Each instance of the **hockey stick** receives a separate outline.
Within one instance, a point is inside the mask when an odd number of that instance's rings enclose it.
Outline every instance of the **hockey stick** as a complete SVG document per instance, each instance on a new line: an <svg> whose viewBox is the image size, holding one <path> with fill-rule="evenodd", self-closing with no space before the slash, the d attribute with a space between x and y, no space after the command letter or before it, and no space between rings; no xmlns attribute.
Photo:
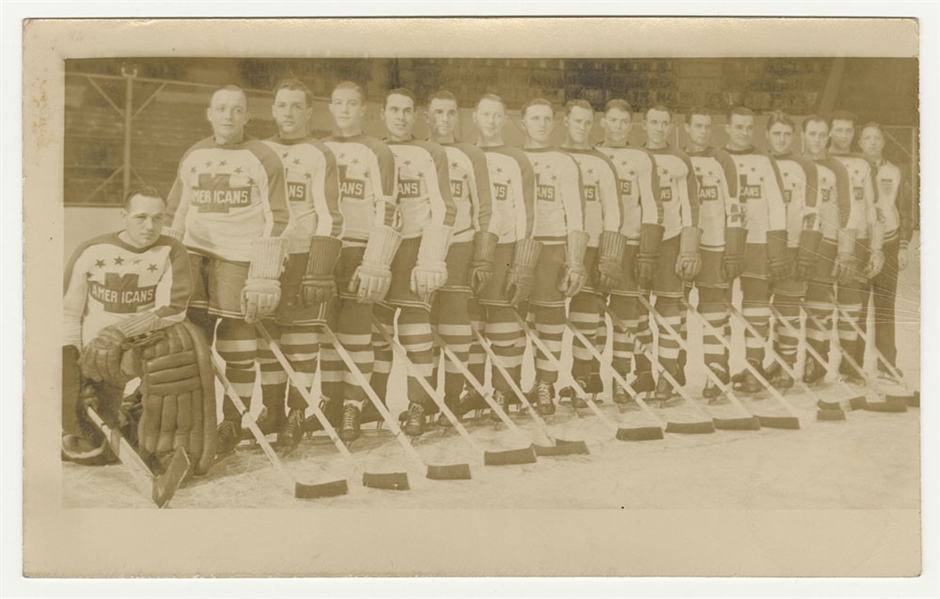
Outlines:
<svg viewBox="0 0 940 599"><path fill-rule="evenodd" d="M748 416L729 419L714 418L713 423L718 430L761 430L761 417L752 414L735 395L730 384L724 383L716 373L709 368L705 368L705 373L737 409ZM677 341L681 348L689 352L687 344L673 327L664 321L659 313L654 309L646 298L642 296L637 296L642 306L649 312L656 324L666 329ZM652 350L648 350L648 355L652 356Z"/></svg>
<svg viewBox="0 0 940 599"><path fill-rule="evenodd" d="M217 376L222 383L226 393L242 417L247 415L248 427L276 471L290 492L298 499L330 497L347 494L348 490L346 479L318 484L311 484L298 482L287 472L278 456L258 426L232 384L226 377L224 367L216 356L211 355L212 363Z"/></svg>
<svg viewBox="0 0 940 599"><path fill-rule="evenodd" d="M867 398L863 395L858 395L856 390L847 385L844 381L837 379L837 383L848 393L849 397L843 400L829 401L820 399L816 405L823 411L838 411L863 409L867 404ZM827 372L831 373L827 359L824 359L808 340L804 345L806 350L822 368L826 368ZM781 322L787 329L789 333L795 337L799 338L799 331L794 328L779 312L775 307L771 306L772 314L777 322Z"/></svg>
<svg viewBox="0 0 940 599"><path fill-rule="evenodd" d="M886 365L893 375L903 387L907 395L903 396L897 395L885 395L887 401L902 401L914 408L915 400L918 407L919 405L919 393L912 392L895 366L888 361L883 354L872 341L871 336L861 329L860 325L856 322L848 318L846 313L843 308L836 303L835 305L840 317L846 319L855 330L857 334L864 338L867 346L874 350L876 358Z"/></svg>
<svg viewBox="0 0 940 599"><path fill-rule="evenodd" d="M500 373L512 392L526 408L528 414L550 446L532 445L537 456L555 456L577 454L590 454L585 441L573 441L560 439L552 436L549 432L547 423L538 415L535 409L501 361L500 357L496 355L489 341L482 336L479 331L471 327L475 337L494 366ZM499 406L484 391L480 385L476 389L500 418L503 422L512 423L512 421ZM517 430L514 423L506 425Z"/></svg>
<svg viewBox="0 0 940 599"><path fill-rule="evenodd" d="M765 341L765 351L783 370L794 381L814 400L817 406L817 420L828 421L845 420L845 415L843 410L823 409L821 405L822 399L797 375L795 371L774 348L769 336ZM760 338L760 334L735 306L726 302L725 306L729 313L755 337Z"/></svg>
<svg viewBox="0 0 940 599"><path fill-rule="evenodd" d="M465 464L449 465L429 465L420 456L406 437L397 422L392 417L385 406L372 388L369 382L329 326L323 324L322 329L332 344L350 372L357 380L364 391L384 420L407 455L415 465L425 472L426 478L434 480L468 480L471 476L469 465ZM364 478L364 484L369 485Z"/></svg>
<svg viewBox="0 0 940 599"><path fill-rule="evenodd" d="M769 392L773 398L789 412L790 416L770 416L756 415L763 426L792 430L799 430L800 424L798 413L791 403L784 398L766 379L760 372L745 360L745 367ZM679 299L688 312L694 314L699 320L707 331L713 336L730 352L732 348L730 342L712 325L694 309L684 297Z"/></svg>
<svg viewBox="0 0 940 599"><path fill-rule="evenodd" d="M299 381L299 377L288 359L262 323L257 323L256 327L260 335L265 339L281 366L287 374L294 387L299 391L306 404L313 410L315 418L319 421L324 430L339 452L353 467L357 472L361 472L364 486L381 489L392 490L408 490L408 484L407 473L385 473L381 474L369 473L360 465L340 438L317 402L313 396L312 391Z"/></svg>
<svg viewBox="0 0 940 599"><path fill-rule="evenodd" d="M185 478L189 473L191 464L187 454L181 446L177 446L167 468L162 474L155 476L136 451L118 430L113 429L105 423L91 406L86 406L85 412L88 417L106 438L111 450L115 455L134 477L135 481L144 493L160 508L166 507Z"/></svg>

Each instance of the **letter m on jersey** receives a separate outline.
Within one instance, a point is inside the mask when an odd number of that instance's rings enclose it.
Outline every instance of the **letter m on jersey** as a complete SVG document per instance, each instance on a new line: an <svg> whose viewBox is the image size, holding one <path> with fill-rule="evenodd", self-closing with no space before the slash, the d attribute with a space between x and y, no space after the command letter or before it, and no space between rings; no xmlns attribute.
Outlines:
<svg viewBox="0 0 940 599"><path fill-rule="evenodd" d="M197 185L193 192L193 198L192 202L197 208L199 212L208 212L227 213L232 208L244 208L251 205L251 190L250 185L232 185L232 175L219 173L215 174L204 173L199 175Z"/></svg>
<svg viewBox="0 0 940 599"><path fill-rule="evenodd" d="M154 303L156 286L139 287L139 275L135 273L120 274L111 272L105 274L104 285L93 281L89 291L92 297L100 302L107 313L135 313L139 307Z"/></svg>

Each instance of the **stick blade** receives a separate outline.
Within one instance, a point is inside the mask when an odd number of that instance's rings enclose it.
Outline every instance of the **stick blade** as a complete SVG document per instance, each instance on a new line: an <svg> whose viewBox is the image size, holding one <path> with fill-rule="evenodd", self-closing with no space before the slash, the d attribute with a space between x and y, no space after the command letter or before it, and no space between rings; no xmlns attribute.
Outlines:
<svg viewBox="0 0 940 599"><path fill-rule="evenodd" d="M539 456L553 457L569 455L589 455L590 451L584 441L571 441L556 439L554 446L542 446L533 444L534 453Z"/></svg>
<svg viewBox="0 0 940 599"><path fill-rule="evenodd" d="M920 391L916 391L910 396L910 400L908 403L909 407L913 407L918 408L920 407Z"/></svg>
<svg viewBox="0 0 940 599"><path fill-rule="evenodd" d="M800 430L800 425L799 418L790 416L757 416L762 427L790 430Z"/></svg>
<svg viewBox="0 0 940 599"><path fill-rule="evenodd" d="M426 478L433 480L471 480L471 472L469 464L455 464L453 465L428 465L427 469Z"/></svg>
<svg viewBox="0 0 940 599"><path fill-rule="evenodd" d="M162 508L166 506L190 471L191 463L188 456L182 447L178 446L174 452L167 468L164 473L158 476L153 478L153 487L152 498L158 507Z"/></svg>
<svg viewBox="0 0 940 599"><path fill-rule="evenodd" d="M410 488L407 473L374 473L364 472L362 479L363 485L370 488L390 490L409 490Z"/></svg>
<svg viewBox="0 0 940 599"><path fill-rule="evenodd" d="M759 431L761 428L761 420L755 416L750 417L734 418L713 418L713 424L715 428L719 430L738 431Z"/></svg>
<svg viewBox="0 0 940 599"><path fill-rule="evenodd" d="M617 439L623 441L637 441L660 440L664 439L664 433L662 427L655 427L623 428L618 428L616 435Z"/></svg>
<svg viewBox="0 0 940 599"><path fill-rule="evenodd" d="M906 401L902 400L891 399L892 396L887 396L885 401L879 402L868 402L866 410L875 412L888 413L899 413L906 412L908 406Z"/></svg>
<svg viewBox="0 0 940 599"><path fill-rule="evenodd" d="M531 446L525 448L501 451L484 451L484 465L491 466L527 464L537 462L537 457L534 448Z"/></svg>
<svg viewBox="0 0 940 599"><path fill-rule="evenodd" d="M348 493L348 485L344 478L339 480L316 484L303 484L299 482L295 482L295 497L302 499L310 499L334 497L344 495Z"/></svg>
<svg viewBox="0 0 940 599"><path fill-rule="evenodd" d="M817 421L845 421L846 417L845 412L841 409L821 409L817 411Z"/></svg>
<svg viewBox="0 0 940 599"><path fill-rule="evenodd" d="M709 421L703 421L701 422L667 422L665 429L665 433L688 434L708 434L716 432L713 422Z"/></svg>

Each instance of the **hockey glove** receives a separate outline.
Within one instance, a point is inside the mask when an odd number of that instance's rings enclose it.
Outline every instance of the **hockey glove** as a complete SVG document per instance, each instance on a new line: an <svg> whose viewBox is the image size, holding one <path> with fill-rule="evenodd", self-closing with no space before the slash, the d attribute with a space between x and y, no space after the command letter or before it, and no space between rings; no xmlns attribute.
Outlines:
<svg viewBox="0 0 940 599"><path fill-rule="evenodd" d="M562 276L557 288L564 293L566 297L573 297L581 291L587 281L587 270L584 264L585 256L590 237L589 233L582 231L571 231L568 235L568 239L566 247L566 259Z"/></svg>
<svg viewBox="0 0 940 599"><path fill-rule="evenodd" d="M675 267L676 275L680 277L683 281L689 282L695 279L701 271L702 266L702 262L699 250L702 232L698 227L685 227L681 229L680 238L680 248Z"/></svg>
<svg viewBox="0 0 940 599"><path fill-rule="evenodd" d="M282 271L287 249L287 240L283 238L269 237L264 237L253 240L251 250L251 260L247 279L241 293L241 309L244 314L245 322L252 324L261 320L273 313L277 307L281 294L279 278Z"/></svg>
<svg viewBox="0 0 940 599"><path fill-rule="evenodd" d="M784 230L771 230L766 233L767 241L768 263L771 276L773 280L783 280L792 275L792 264L789 258L787 232Z"/></svg>
<svg viewBox="0 0 940 599"><path fill-rule="evenodd" d="M511 305L515 306L527 300L534 287L535 275L535 270L542 247L541 242L526 237L515 242L513 261L509 268L505 288L505 295Z"/></svg>
<svg viewBox="0 0 940 599"><path fill-rule="evenodd" d="M390 265L399 246L401 241L400 233L394 228L387 226L382 226L375 229L370 237L366 247L361 265L354 272L347 289L351 293L356 293L359 303L374 303L383 300L389 289L391 281L391 274Z"/></svg>
<svg viewBox="0 0 940 599"><path fill-rule="evenodd" d="M659 252L664 233L664 227L657 225L644 224L641 228L640 242L637 259L636 270L637 282L641 288L648 287L657 266Z"/></svg>
<svg viewBox="0 0 940 599"><path fill-rule="evenodd" d="M818 253L818 248L823 236L821 231L802 230L801 232L794 273L796 278L801 281L806 281L816 272Z"/></svg>
<svg viewBox="0 0 940 599"><path fill-rule="evenodd" d="M856 279L859 270L858 259L855 253L856 238L857 232L853 229L840 229L838 235L837 256L830 275L841 285L845 285Z"/></svg>
<svg viewBox="0 0 940 599"><path fill-rule="evenodd" d="M301 285L301 298L304 305L308 307L318 304L329 302L336 294L336 285L333 272L342 247L342 240L327 236L314 236L311 241L305 273Z"/></svg>
<svg viewBox="0 0 940 599"><path fill-rule="evenodd" d="M603 231L599 237L598 258L598 284L601 289L608 290L618 287L624 280L623 266L623 259L626 246L626 237L618 232Z"/></svg>
<svg viewBox="0 0 940 599"><path fill-rule="evenodd" d="M427 301L431 294L446 283L447 277L447 267L445 258L448 250L452 228L445 226L429 226L424 229L421 240L416 264L411 273L411 291Z"/></svg>
<svg viewBox="0 0 940 599"><path fill-rule="evenodd" d="M112 325L102 329L96 338L91 341L84 349L81 362L81 368L84 376L96 382L106 381L115 384L124 384L126 380L121 370L121 364L123 352L122 344L127 337L117 327Z"/></svg>
<svg viewBox="0 0 940 599"><path fill-rule="evenodd" d="M476 231L473 240L473 255L469 272L470 285L474 293L478 295L494 272L493 265L498 238L496 234L490 232Z"/></svg>
<svg viewBox="0 0 940 599"><path fill-rule="evenodd" d="M725 233L725 247L722 266L722 271L725 281L732 281L740 276L744 272L746 264L746 246L747 230L742 227L728 227Z"/></svg>

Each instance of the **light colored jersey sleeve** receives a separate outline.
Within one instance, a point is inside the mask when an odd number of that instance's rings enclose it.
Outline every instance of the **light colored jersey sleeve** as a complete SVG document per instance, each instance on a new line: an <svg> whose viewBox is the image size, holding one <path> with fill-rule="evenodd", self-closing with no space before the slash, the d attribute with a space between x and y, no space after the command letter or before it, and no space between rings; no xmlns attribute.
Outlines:
<svg viewBox="0 0 940 599"><path fill-rule="evenodd" d="M450 186L450 180L449 165L446 153L441 147L434 147L428 150L429 159L433 162L429 166L426 184L431 210L431 223L435 226L453 227L456 217L456 204L453 199Z"/></svg>
<svg viewBox="0 0 940 599"><path fill-rule="evenodd" d="M398 224L397 172L394 155L390 149L383 144L372 144L371 161L369 172L371 179L371 186L375 193L375 218L374 227L389 226L394 226Z"/></svg>
<svg viewBox="0 0 940 599"><path fill-rule="evenodd" d="M189 179L190 174L187 169L187 159L190 154L186 154L180 163L175 181L167 197L165 215L164 230L169 229L181 232L185 231L186 215L190 207L192 183Z"/></svg>
<svg viewBox="0 0 940 599"><path fill-rule="evenodd" d="M664 213L660 197L659 178L655 174L656 168L655 159L650 153L644 153L646 159L637 168L637 176L640 192L641 216L642 224L663 225Z"/></svg>
<svg viewBox="0 0 940 599"><path fill-rule="evenodd" d="M725 197L726 227L732 228L737 227L742 228L746 227L746 210L739 197L737 171L734 161L726 152L719 150L714 153L722 170L722 175L720 184Z"/></svg>
<svg viewBox="0 0 940 599"><path fill-rule="evenodd" d="M265 225L263 237L280 237L286 230L290 222L291 216L288 204L285 169L277 154L267 145L260 141L250 146L260 165L258 176L258 183L260 199L265 217Z"/></svg>
<svg viewBox="0 0 940 599"><path fill-rule="evenodd" d="M616 167L603 153L597 152L598 157L603 159L608 168L602 168L599 177L599 186L600 198L602 203L604 231L620 232L623 222L622 200Z"/></svg>
<svg viewBox="0 0 940 599"><path fill-rule="evenodd" d="M68 262L64 276L64 295L63 310L64 320L63 345L73 345L78 348L82 349L82 321L85 311L88 287L86 273L91 269L85 251L88 246L84 244L77 249Z"/></svg>
<svg viewBox="0 0 940 599"><path fill-rule="evenodd" d="M816 231L820 230L821 226L819 215L819 208L822 202L822 192L819 185L819 177L818 170L815 164L807 160L800 160L799 163L802 167L805 175L805 189L803 215L803 230L810 231Z"/></svg>
<svg viewBox="0 0 940 599"><path fill-rule="evenodd" d="M681 221L683 227L699 227L699 211L698 184L693 165L688 157L683 157L683 161L686 166L687 173L684 181L677 179L678 192L681 211Z"/></svg>
<svg viewBox="0 0 940 599"><path fill-rule="evenodd" d="M485 156L481 151L474 152L469 151L465 153L470 159L472 167L472 175L468 177L469 181L473 211L473 222L475 229L480 231L496 233L496 228L492 218L493 210L493 204L491 186Z"/></svg>
<svg viewBox="0 0 940 599"><path fill-rule="evenodd" d="M566 223L568 232L585 230L584 200L582 193L582 178L579 166L574 159L565 160L566 171L558 174L561 184L561 190Z"/></svg>
<svg viewBox="0 0 940 599"><path fill-rule="evenodd" d="M781 176L775 160L768 157L767 162L768 168L764 175L764 189L768 212L768 231L773 230L786 230L786 205L783 196L783 185Z"/></svg>
<svg viewBox="0 0 940 599"><path fill-rule="evenodd" d="M193 290L193 282L190 263L187 253L183 245L175 240L169 239L170 251L168 260L159 285L167 285L169 289L169 302L165 305L154 308L153 312L162 319L172 322L182 322L186 316L186 312Z"/></svg>
<svg viewBox="0 0 940 599"><path fill-rule="evenodd" d="M335 156L323 143L316 146L322 156L322 168L315 169L311 188L313 205L317 218L317 225L314 235L339 238L342 233L342 216L339 205L338 171Z"/></svg>
<svg viewBox="0 0 940 599"><path fill-rule="evenodd" d="M535 176L531 164L521 151L517 154L521 175L520 188L514 196L516 202L517 220L517 229L518 239L531 238L534 232L535 216Z"/></svg>

